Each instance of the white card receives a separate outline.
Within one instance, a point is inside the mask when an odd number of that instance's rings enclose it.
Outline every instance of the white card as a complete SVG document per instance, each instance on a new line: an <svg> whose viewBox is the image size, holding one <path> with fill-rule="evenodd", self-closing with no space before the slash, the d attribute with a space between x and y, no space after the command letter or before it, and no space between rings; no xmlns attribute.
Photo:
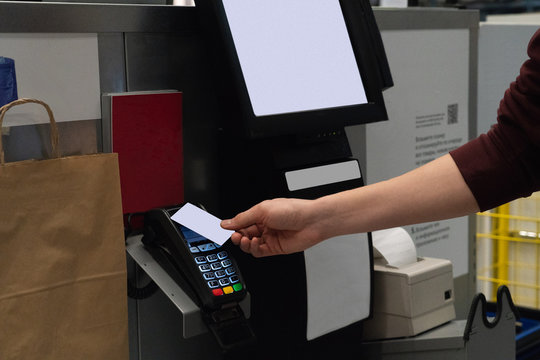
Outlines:
<svg viewBox="0 0 540 360"><path fill-rule="evenodd" d="M174 221L182 225L216 243L219 245L223 245L235 231L223 229L220 225L221 220L213 215L190 203L186 203L183 207L176 212L171 218Z"/></svg>

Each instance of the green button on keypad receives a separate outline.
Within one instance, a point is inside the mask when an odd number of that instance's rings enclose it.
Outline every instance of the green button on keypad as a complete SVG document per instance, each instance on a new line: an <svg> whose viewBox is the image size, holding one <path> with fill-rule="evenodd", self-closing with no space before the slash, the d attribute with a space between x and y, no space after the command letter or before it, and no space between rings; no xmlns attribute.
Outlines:
<svg viewBox="0 0 540 360"><path fill-rule="evenodd" d="M234 284L233 287L235 291L239 291L242 290L243 286L242 288L242 284L238 283L239 284Z"/></svg>

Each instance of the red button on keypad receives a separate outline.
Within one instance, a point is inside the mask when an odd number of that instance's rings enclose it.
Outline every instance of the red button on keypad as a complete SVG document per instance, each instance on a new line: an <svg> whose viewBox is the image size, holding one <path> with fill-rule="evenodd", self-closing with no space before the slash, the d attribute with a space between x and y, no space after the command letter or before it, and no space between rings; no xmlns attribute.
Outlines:
<svg viewBox="0 0 540 360"><path fill-rule="evenodd" d="M218 296L223 295L223 291L220 287L219 289L213 289L212 292L214 296Z"/></svg>

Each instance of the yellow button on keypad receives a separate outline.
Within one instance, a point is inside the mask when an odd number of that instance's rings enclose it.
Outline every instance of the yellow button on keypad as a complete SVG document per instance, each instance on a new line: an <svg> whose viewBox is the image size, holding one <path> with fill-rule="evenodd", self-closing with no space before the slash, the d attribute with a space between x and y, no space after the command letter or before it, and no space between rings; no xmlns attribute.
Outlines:
<svg viewBox="0 0 540 360"><path fill-rule="evenodd" d="M233 290L232 286L226 286L228 287L224 287L223 290L225 294L228 294L233 293L234 290Z"/></svg>

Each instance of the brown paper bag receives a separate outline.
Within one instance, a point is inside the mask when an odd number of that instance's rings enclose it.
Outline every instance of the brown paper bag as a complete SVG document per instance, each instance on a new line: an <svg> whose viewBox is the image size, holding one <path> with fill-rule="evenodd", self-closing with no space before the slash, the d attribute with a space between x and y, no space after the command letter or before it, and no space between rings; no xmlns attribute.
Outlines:
<svg viewBox="0 0 540 360"><path fill-rule="evenodd" d="M48 111L51 122L51 139L54 159L5 163L3 149L0 155L0 360L52 359L119 360L128 359L128 345L126 267L118 164L116 154L103 154L63 157L58 156L58 133L53 115L48 106L39 100L21 99L0 108L0 128L6 111L13 106L29 102L40 103Z"/></svg>

